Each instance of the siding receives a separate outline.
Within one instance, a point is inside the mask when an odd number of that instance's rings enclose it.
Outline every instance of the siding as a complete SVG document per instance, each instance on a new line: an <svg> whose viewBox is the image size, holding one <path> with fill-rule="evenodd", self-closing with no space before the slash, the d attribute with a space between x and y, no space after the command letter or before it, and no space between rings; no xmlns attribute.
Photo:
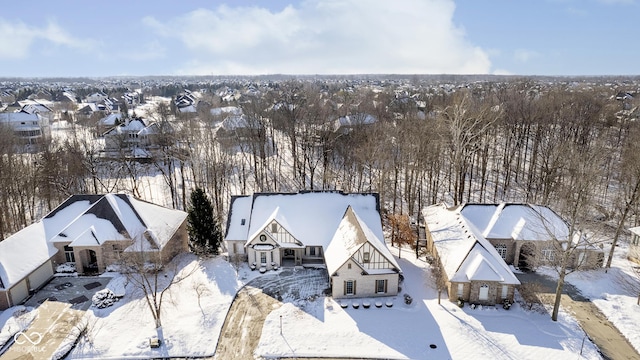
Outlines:
<svg viewBox="0 0 640 360"><path fill-rule="evenodd" d="M362 268L353 261L350 260L337 270L337 275L331 277L332 287L332 295L334 299L357 297L369 297L392 296L397 295L399 278L398 273L369 275L362 275ZM356 280L355 295L351 296L344 295L344 282L350 280ZM383 294L376 293L376 280L387 280L387 292ZM348 268L348 264L351 264L351 269Z"/></svg>

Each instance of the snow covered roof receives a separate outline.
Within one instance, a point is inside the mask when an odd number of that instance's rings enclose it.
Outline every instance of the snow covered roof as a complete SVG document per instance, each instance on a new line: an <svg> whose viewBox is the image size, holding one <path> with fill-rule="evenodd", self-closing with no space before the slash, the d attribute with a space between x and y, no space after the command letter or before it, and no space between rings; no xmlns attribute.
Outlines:
<svg viewBox="0 0 640 360"><path fill-rule="evenodd" d="M248 198L249 203L241 198L235 198L232 204L230 217L226 240L248 240L264 228L270 219L274 218L277 213L277 221L295 238L308 246L321 246L326 249L341 221L347 207L350 205L376 237L383 239L382 227L378 205L378 198L376 194L346 194L339 192L302 192L285 194L269 193L257 193ZM245 219L245 225L240 225L241 219Z"/></svg>
<svg viewBox="0 0 640 360"><path fill-rule="evenodd" d="M139 200L124 194L107 194L105 195L76 195L72 196L42 220L51 230L47 239L52 242L71 242L70 246L98 246L109 240L124 240L133 239L137 242L144 237L151 237L155 244L155 248L162 248L170 239L186 218L186 212L166 208ZM147 248L138 244L136 251L141 247Z"/></svg>
<svg viewBox="0 0 640 360"><path fill-rule="evenodd" d="M6 290L46 262L57 253L57 249L45 239L45 225L41 222L37 222L29 226L0 242L0 282Z"/></svg>
<svg viewBox="0 0 640 360"><path fill-rule="evenodd" d="M450 280L463 282L479 280L490 281L498 281L508 284L519 284L518 280L491 244L473 224L469 222L460 214L460 208L448 209L442 204L438 204L427 207L423 211L424 219L437 250L445 271Z"/></svg>
<svg viewBox="0 0 640 360"><path fill-rule="evenodd" d="M247 240L248 229L249 225L249 218L251 214L252 197L248 195L241 196L234 196L231 198L230 211L227 220L225 240Z"/></svg>
<svg viewBox="0 0 640 360"><path fill-rule="evenodd" d="M106 126L114 126L121 120L123 115L120 113L112 113L105 117L100 120L100 124Z"/></svg>
<svg viewBox="0 0 640 360"><path fill-rule="evenodd" d="M640 236L640 227L635 227L627 229L632 232L634 234Z"/></svg>
<svg viewBox="0 0 640 360"><path fill-rule="evenodd" d="M239 108L234 106L225 106L227 107L222 107L214 108L210 109L210 110L211 115L217 116L229 114L234 115L242 115L242 109Z"/></svg>
<svg viewBox="0 0 640 360"><path fill-rule="evenodd" d="M484 237L490 239L538 240L545 240L556 239L561 241L569 239L569 228L566 222L552 210L544 206L525 204L513 204L503 203L501 204L467 204L462 206L460 212L467 220L480 230Z"/></svg>
<svg viewBox="0 0 640 360"><path fill-rule="evenodd" d="M398 271L400 268L385 244L383 238L379 237L360 219L351 206L348 206L340 223L325 251L325 257L328 273L333 274L366 243L370 244L384 256ZM386 269L391 273L392 269Z"/></svg>

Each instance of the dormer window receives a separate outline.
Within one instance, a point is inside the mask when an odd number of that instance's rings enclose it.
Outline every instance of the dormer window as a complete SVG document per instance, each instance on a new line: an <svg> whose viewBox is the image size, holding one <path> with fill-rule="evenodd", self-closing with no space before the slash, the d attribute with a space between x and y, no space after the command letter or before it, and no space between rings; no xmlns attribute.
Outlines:
<svg viewBox="0 0 640 360"><path fill-rule="evenodd" d="M244 226L246 222L246 219L244 218L242 219L241 220L241 226Z"/></svg>

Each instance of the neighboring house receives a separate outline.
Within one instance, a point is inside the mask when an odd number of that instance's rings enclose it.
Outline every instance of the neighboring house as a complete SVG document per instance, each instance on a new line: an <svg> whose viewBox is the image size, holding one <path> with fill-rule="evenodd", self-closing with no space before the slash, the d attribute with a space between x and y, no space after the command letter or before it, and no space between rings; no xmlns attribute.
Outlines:
<svg viewBox="0 0 640 360"><path fill-rule="evenodd" d="M628 230L632 233L632 236L629 247L628 254L629 259L635 262L640 263L640 227L635 227Z"/></svg>
<svg viewBox="0 0 640 360"><path fill-rule="evenodd" d="M119 113L113 113L106 116L102 118L98 121L97 128L97 133L103 135L112 129L119 125L123 123L123 114Z"/></svg>
<svg viewBox="0 0 640 360"><path fill-rule="evenodd" d="M340 192L302 192L284 194L264 193L232 197L226 232L225 241L230 257L243 257L253 266L266 270L282 267L319 267L327 269L333 298L381 296L397 295L401 269L385 244L382 229L378 194L347 194Z"/></svg>
<svg viewBox="0 0 640 360"><path fill-rule="evenodd" d="M545 206L513 203L503 203L499 204L467 204L459 206L459 211L497 250L506 263L517 268L528 269L534 269L540 264L554 259L558 243L567 244L570 231L568 223L551 209ZM604 254L601 248L588 244L580 234L576 233L573 237L572 242L579 241L569 265L576 268L587 269L601 267L604 259Z"/></svg>
<svg viewBox="0 0 640 360"><path fill-rule="evenodd" d="M334 128L334 132L344 134L349 133L356 129L375 124L378 120L372 115L364 113L357 113L355 114L347 115L339 118L335 121Z"/></svg>
<svg viewBox="0 0 640 360"><path fill-rule="evenodd" d="M109 265L117 264L124 252L140 252L149 257L155 256L162 259L165 263L181 252L188 251L188 238L185 212L166 208L134 198L124 194L107 194L105 195L73 195L42 219L0 242L0 310L19 304L29 296L30 292L43 286L53 275L54 269L57 265L68 262L75 263L78 273L102 273Z"/></svg>
<svg viewBox="0 0 640 360"><path fill-rule="evenodd" d="M85 98L84 102L89 103L100 103L107 99L108 99L108 95L102 92L97 92L89 95Z"/></svg>
<svg viewBox="0 0 640 360"><path fill-rule="evenodd" d="M244 141L248 140L259 139L261 135L264 135L264 128L261 122L256 119L243 115L230 115L225 118L216 133L216 137L219 141L228 145L234 144L238 141Z"/></svg>
<svg viewBox="0 0 640 360"><path fill-rule="evenodd" d="M119 156L123 155L138 158L151 158L156 150L160 149L160 143L163 139L163 135L168 134L174 130L166 122L164 128L158 123L152 123L147 125L141 117L136 119L128 120L124 123L111 129L104 134L105 144L105 151L108 156L115 155Z"/></svg>
<svg viewBox="0 0 640 360"><path fill-rule="evenodd" d="M48 117L44 117L37 113L15 112L10 113L0 113L0 126L7 126L12 129L15 135L25 144L36 144L50 138L51 134L50 126Z"/></svg>
<svg viewBox="0 0 640 360"><path fill-rule="evenodd" d="M513 302L515 287L521 284L490 242L485 239L480 232L461 215L458 208L448 209L442 204L436 204L423 209L427 242L427 249L435 261L435 266L439 266L448 295L450 301L462 300L466 302L488 305L492 305L506 301Z"/></svg>

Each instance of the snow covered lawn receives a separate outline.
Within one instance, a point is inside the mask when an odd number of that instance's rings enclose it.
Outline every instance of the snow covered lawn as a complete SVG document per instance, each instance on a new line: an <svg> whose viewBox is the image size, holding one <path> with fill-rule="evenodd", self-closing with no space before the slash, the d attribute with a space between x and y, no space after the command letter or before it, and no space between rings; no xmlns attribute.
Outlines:
<svg viewBox="0 0 640 360"><path fill-rule="evenodd" d="M376 299L355 299L346 303L346 309L341 306L343 302L323 297L304 303L287 303L270 314L266 319L256 354L268 358L287 356L311 357L315 356L364 357L399 359L459 359L482 358L507 359L576 359L581 350L584 334L575 320L562 311L559 322L553 322L548 314L524 311L516 304L509 310L491 307L472 309L466 306L462 309L445 299L437 305L437 296L423 262L399 259L405 277L402 293L395 297ZM585 359L600 359L597 349L587 338L581 351ZM405 305L403 295L409 293L414 299L411 305ZM362 307L366 300L372 305L368 308ZM386 307L386 301L392 301L393 307ZM359 306L355 309L352 302L357 302ZM282 336L280 324L282 320Z"/></svg>
<svg viewBox="0 0 640 360"><path fill-rule="evenodd" d="M157 335L152 315L141 293L128 284L123 298L112 306L102 309L92 307L87 311L88 335L83 337L67 359L122 358L145 358L171 356L180 357L213 355L223 323L233 298L241 285L232 266L221 257L213 258L199 261L193 254L183 254L177 259L180 268L187 272L194 266L198 267L197 271L183 281L174 286L163 302L162 315L163 332L165 340L164 346L154 350L149 347L149 338ZM114 282L116 288L121 288L124 276L107 272L104 276L114 276L107 288Z"/></svg>
<svg viewBox="0 0 640 360"><path fill-rule="evenodd" d="M401 295L385 298L353 299L344 303L324 296L303 291L311 282L307 276L286 288L289 293L281 293L284 305L267 315L255 355L267 358L286 356L306 356L367 357L397 359L449 358L454 359L483 358L510 359L576 359L581 350L583 333L574 319L562 312L558 322L551 321L548 314L524 311L516 304L509 310L494 307L460 308L444 298L439 306L425 262L399 258L405 278ZM195 273L173 289L163 306L163 321L164 346L159 349L149 348L149 338L156 335L153 319L142 296L128 284L123 298L112 306L104 309L90 308L87 313L88 333L71 352L69 359L174 357L209 356L214 353L223 323L235 294L241 286L256 277L265 277L256 283L269 284L269 278L288 279L283 270L262 275L241 265L239 279L233 266L220 257L199 261L195 256L186 254L179 258L181 268L199 267ZM585 359L600 359L596 347L587 339L582 350ZM412 295L413 301L409 306L404 301L404 293ZM123 276L114 276L113 282L122 287ZM312 292L322 292L322 286L313 286Z"/></svg>
<svg viewBox="0 0 640 360"><path fill-rule="evenodd" d="M629 341L636 350L640 353L640 333L637 328L640 323L640 307L637 303L640 290L640 278L634 272L631 266L638 266L625 258L628 251L627 244L620 242L620 247L616 249L611 268L607 272L603 269L571 273L566 277L566 281L578 288L585 297L589 298ZM557 279L556 274L549 269L543 269L538 271ZM608 255L608 251L606 247L604 252Z"/></svg>

